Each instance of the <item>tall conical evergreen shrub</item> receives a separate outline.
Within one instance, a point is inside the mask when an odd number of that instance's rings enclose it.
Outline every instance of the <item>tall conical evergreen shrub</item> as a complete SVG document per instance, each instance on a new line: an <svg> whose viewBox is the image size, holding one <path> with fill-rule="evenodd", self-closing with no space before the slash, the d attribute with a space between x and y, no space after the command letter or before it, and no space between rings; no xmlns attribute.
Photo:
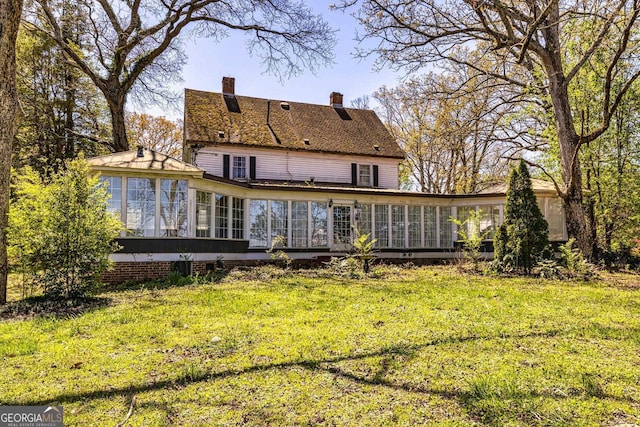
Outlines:
<svg viewBox="0 0 640 427"><path fill-rule="evenodd" d="M525 163L522 159L518 166L511 171L506 197L504 221L497 231L494 241L495 259L504 266L530 273L537 260L541 257L548 243L548 225L537 203L536 197L532 188L531 177Z"/></svg>

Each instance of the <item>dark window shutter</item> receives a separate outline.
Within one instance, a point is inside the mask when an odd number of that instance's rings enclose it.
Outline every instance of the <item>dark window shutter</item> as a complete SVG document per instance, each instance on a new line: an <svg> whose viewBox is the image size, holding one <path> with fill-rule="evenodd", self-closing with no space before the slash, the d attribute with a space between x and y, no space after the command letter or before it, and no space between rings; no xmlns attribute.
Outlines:
<svg viewBox="0 0 640 427"><path fill-rule="evenodd" d="M250 156L249 160L250 160L249 174L249 178L252 180L255 180L256 178L256 157L254 156Z"/></svg>
<svg viewBox="0 0 640 427"><path fill-rule="evenodd" d="M373 165L373 185L374 187L378 187L379 185L379 172L378 165Z"/></svg>
<svg viewBox="0 0 640 427"><path fill-rule="evenodd" d="M352 162L351 167L352 185L357 185L357 177L358 179L357 172L357 164Z"/></svg>
<svg viewBox="0 0 640 427"><path fill-rule="evenodd" d="M230 155L224 153L223 158L223 177L226 178L230 178Z"/></svg>

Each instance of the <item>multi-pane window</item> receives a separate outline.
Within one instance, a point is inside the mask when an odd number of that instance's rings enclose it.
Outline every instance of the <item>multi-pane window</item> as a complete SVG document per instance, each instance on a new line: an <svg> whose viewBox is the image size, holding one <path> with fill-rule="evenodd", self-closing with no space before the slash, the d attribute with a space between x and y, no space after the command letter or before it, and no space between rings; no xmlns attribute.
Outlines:
<svg viewBox="0 0 640 427"><path fill-rule="evenodd" d="M307 241L308 225L308 217L307 213L308 205L307 201L292 201L292 208L292 247L306 247L308 243Z"/></svg>
<svg viewBox="0 0 640 427"><path fill-rule="evenodd" d="M500 216L500 206L482 206L479 211L480 217L480 235L486 240L490 240L494 238L496 229L500 224L499 220Z"/></svg>
<svg viewBox="0 0 640 427"><path fill-rule="evenodd" d="M372 220L371 215L372 213L370 204L363 204L365 205L360 205L355 209L355 213L356 229L360 235L371 234L371 222Z"/></svg>
<svg viewBox="0 0 640 427"><path fill-rule="evenodd" d="M424 232L425 246L433 248L433 247L437 247L437 207L433 206L424 206Z"/></svg>
<svg viewBox="0 0 640 427"><path fill-rule="evenodd" d="M461 206L457 208L457 219L461 225L458 226L459 230L459 234L458 238L461 239L463 234L469 237L474 236L478 231L475 226L470 219L471 211L475 211L475 206Z"/></svg>
<svg viewBox="0 0 640 427"><path fill-rule="evenodd" d="M267 234L267 200L250 200L249 207L250 233L249 239L251 247L268 247Z"/></svg>
<svg viewBox="0 0 640 427"><path fill-rule="evenodd" d="M160 179L160 237L185 237L187 234L187 180Z"/></svg>
<svg viewBox="0 0 640 427"><path fill-rule="evenodd" d="M392 237L392 247L397 248L401 248L405 247L405 205L391 205Z"/></svg>
<svg viewBox="0 0 640 427"><path fill-rule="evenodd" d="M287 232L288 230L287 226L288 216L287 201L271 201L271 235L270 233L271 240L279 236L286 242L287 238Z"/></svg>
<svg viewBox="0 0 640 427"><path fill-rule="evenodd" d="M232 239L244 239L244 199L237 198L233 198L232 205Z"/></svg>
<svg viewBox="0 0 640 427"><path fill-rule="evenodd" d="M375 246L378 247L388 247L389 230L388 209L389 209L388 205L375 205L375 236L377 240Z"/></svg>
<svg viewBox="0 0 640 427"><path fill-rule="evenodd" d="M439 221L440 247L449 248L453 246L452 227L450 219L451 217L451 207L439 207Z"/></svg>
<svg viewBox="0 0 640 427"><path fill-rule="evenodd" d="M136 236L153 237L155 234L155 220L156 194L155 179L145 178L127 178L127 201L126 226L130 234Z"/></svg>
<svg viewBox="0 0 640 427"><path fill-rule="evenodd" d="M122 177L105 176L101 176L100 178L103 184L106 185L107 192L110 197L108 203L107 207L107 211L116 214L117 218L120 219L121 210L122 206L121 204L122 200Z"/></svg>
<svg viewBox="0 0 640 427"><path fill-rule="evenodd" d="M327 247L327 234L328 221L327 204L320 202L310 202L311 226L311 247Z"/></svg>
<svg viewBox="0 0 640 427"><path fill-rule="evenodd" d="M409 247L415 248L422 246L421 225L421 206L408 206L408 241Z"/></svg>
<svg viewBox="0 0 640 427"><path fill-rule="evenodd" d="M246 170L246 157L242 156L233 156L232 175L233 179L243 179L247 177Z"/></svg>
<svg viewBox="0 0 640 427"><path fill-rule="evenodd" d="M211 219L212 197L211 193L198 191L196 193L196 237L200 237L207 238L211 237Z"/></svg>
<svg viewBox="0 0 640 427"><path fill-rule="evenodd" d="M215 238L228 238L228 217L229 201L229 197L224 195L216 194L215 199Z"/></svg>
<svg viewBox="0 0 640 427"><path fill-rule="evenodd" d="M548 199L548 206L546 219L547 219L549 227L549 241L564 240L564 209L562 200L557 198Z"/></svg>
<svg viewBox="0 0 640 427"><path fill-rule="evenodd" d="M363 186L370 186L372 185L371 180L371 165L366 165L360 164L362 165L358 165L358 185Z"/></svg>

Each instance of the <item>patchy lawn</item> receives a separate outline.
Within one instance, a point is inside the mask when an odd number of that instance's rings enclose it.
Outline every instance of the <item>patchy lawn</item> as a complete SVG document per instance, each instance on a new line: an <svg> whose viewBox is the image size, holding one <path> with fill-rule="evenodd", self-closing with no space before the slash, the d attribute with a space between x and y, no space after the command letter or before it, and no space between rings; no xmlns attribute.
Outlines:
<svg viewBox="0 0 640 427"><path fill-rule="evenodd" d="M21 320L0 320L0 405L63 404L66 425L117 425L133 409L127 425L405 425L465 425L477 423L496 425L597 425L640 424L640 277L628 276L588 283L465 276L449 268L391 269L367 280L310 278L295 274L269 281L251 280L233 273L219 283L158 289L143 286L100 294L102 303L64 316L42 315Z"/></svg>

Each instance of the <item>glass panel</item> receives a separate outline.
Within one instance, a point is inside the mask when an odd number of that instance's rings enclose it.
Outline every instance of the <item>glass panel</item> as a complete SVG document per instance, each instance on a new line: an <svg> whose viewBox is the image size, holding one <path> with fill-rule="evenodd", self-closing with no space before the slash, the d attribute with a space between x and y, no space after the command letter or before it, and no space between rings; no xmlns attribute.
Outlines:
<svg viewBox="0 0 640 427"><path fill-rule="evenodd" d="M481 217L480 222L480 231L481 235L484 235L484 240L491 240L494 238L496 229L499 225L499 214L500 210L499 206L482 206L479 213Z"/></svg>
<svg viewBox="0 0 640 427"><path fill-rule="evenodd" d="M271 240L279 236L283 236L285 243L287 240L287 233L288 227L287 221L288 201L271 201Z"/></svg>
<svg viewBox="0 0 640 427"><path fill-rule="evenodd" d="M370 186L371 184L371 166L369 165L359 165L359 185L364 186Z"/></svg>
<svg viewBox="0 0 640 427"><path fill-rule="evenodd" d="M355 209L355 216L356 228L360 234L371 234L371 205L367 204L363 205L358 205L358 208Z"/></svg>
<svg viewBox="0 0 640 427"><path fill-rule="evenodd" d="M232 239L244 239L244 199L237 198L233 198L232 207Z"/></svg>
<svg viewBox="0 0 640 427"><path fill-rule="evenodd" d="M421 238L421 210L420 206L408 206L408 231L409 247L415 248L420 247L422 243Z"/></svg>
<svg viewBox="0 0 640 427"><path fill-rule="evenodd" d="M375 205L375 226L376 238L377 240L375 246L378 247L388 247L389 226L388 225L388 205Z"/></svg>
<svg viewBox="0 0 640 427"><path fill-rule="evenodd" d="M450 219L451 215L451 207L440 207L439 210L440 215L439 219L440 231L439 229L440 237L440 247L449 248L453 246L452 228Z"/></svg>
<svg viewBox="0 0 640 427"><path fill-rule="evenodd" d="M251 200L249 205L250 227L250 236L249 243L251 247L267 247L267 200Z"/></svg>
<svg viewBox="0 0 640 427"><path fill-rule="evenodd" d="M215 199L215 238L228 238L228 213L229 205L228 196L216 194Z"/></svg>
<svg viewBox="0 0 640 427"><path fill-rule="evenodd" d="M121 210L122 192L122 177L102 176L101 175L100 179L104 186L106 184L107 192L110 196L107 207L107 211L117 214L117 218L120 219Z"/></svg>
<svg viewBox="0 0 640 427"><path fill-rule="evenodd" d="M548 206L548 212L547 219L549 227L549 241L558 241L564 239L564 209L562 200L558 198L549 199Z"/></svg>
<svg viewBox="0 0 640 427"><path fill-rule="evenodd" d="M405 206L401 205L392 205L391 209L392 233L392 247L397 248L401 248L405 247L405 218L404 214Z"/></svg>
<svg viewBox="0 0 640 427"><path fill-rule="evenodd" d="M328 243L327 238L327 220L328 216L326 203L318 202L311 202L311 243L312 247L326 247Z"/></svg>
<svg viewBox="0 0 640 427"><path fill-rule="evenodd" d="M196 237L202 237L207 238L211 237L211 217L212 197L211 193L198 191L196 193Z"/></svg>
<svg viewBox="0 0 640 427"><path fill-rule="evenodd" d="M351 206L339 205L333 205L333 244L350 244L352 240L351 239Z"/></svg>
<svg viewBox="0 0 640 427"><path fill-rule="evenodd" d="M425 246L433 248L437 246L437 235L436 206L424 206L424 224L425 242Z"/></svg>
<svg viewBox="0 0 640 427"><path fill-rule="evenodd" d="M161 179L160 216L160 236L165 237L185 237L187 234L187 180L179 180Z"/></svg>
<svg viewBox="0 0 640 427"><path fill-rule="evenodd" d="M129 234L136 236L154 237L155 233L155 202L156 198L155 179L145 178L127 178L127 219L126 224Z"/></svg>
<svg viewBox="0 0 640 427"><path fill-rule="evenodd" d="M292 204L292 247L307 247L308 243L307 241L308 223L307 211L308 203L306 202L294 201Z"/></svg>
<svg viewBox="0 0 640 427"><path fill-rule="evenodd" d="M469 236L472 230L473 225L468 222L464 223L470 218L470 211L475 210L475 206L461 206L457 208L457 218L462 224L457 227L462 230ZM462 236L458 236L459 240Z"/></svg>
<svg viewBox="0 0 640 427"><path fill-rule="evenodd" d="M234 179L242 179L246 178L246 158L243 156L234 156L233 159L233 175L232 175Z"/></svg>

